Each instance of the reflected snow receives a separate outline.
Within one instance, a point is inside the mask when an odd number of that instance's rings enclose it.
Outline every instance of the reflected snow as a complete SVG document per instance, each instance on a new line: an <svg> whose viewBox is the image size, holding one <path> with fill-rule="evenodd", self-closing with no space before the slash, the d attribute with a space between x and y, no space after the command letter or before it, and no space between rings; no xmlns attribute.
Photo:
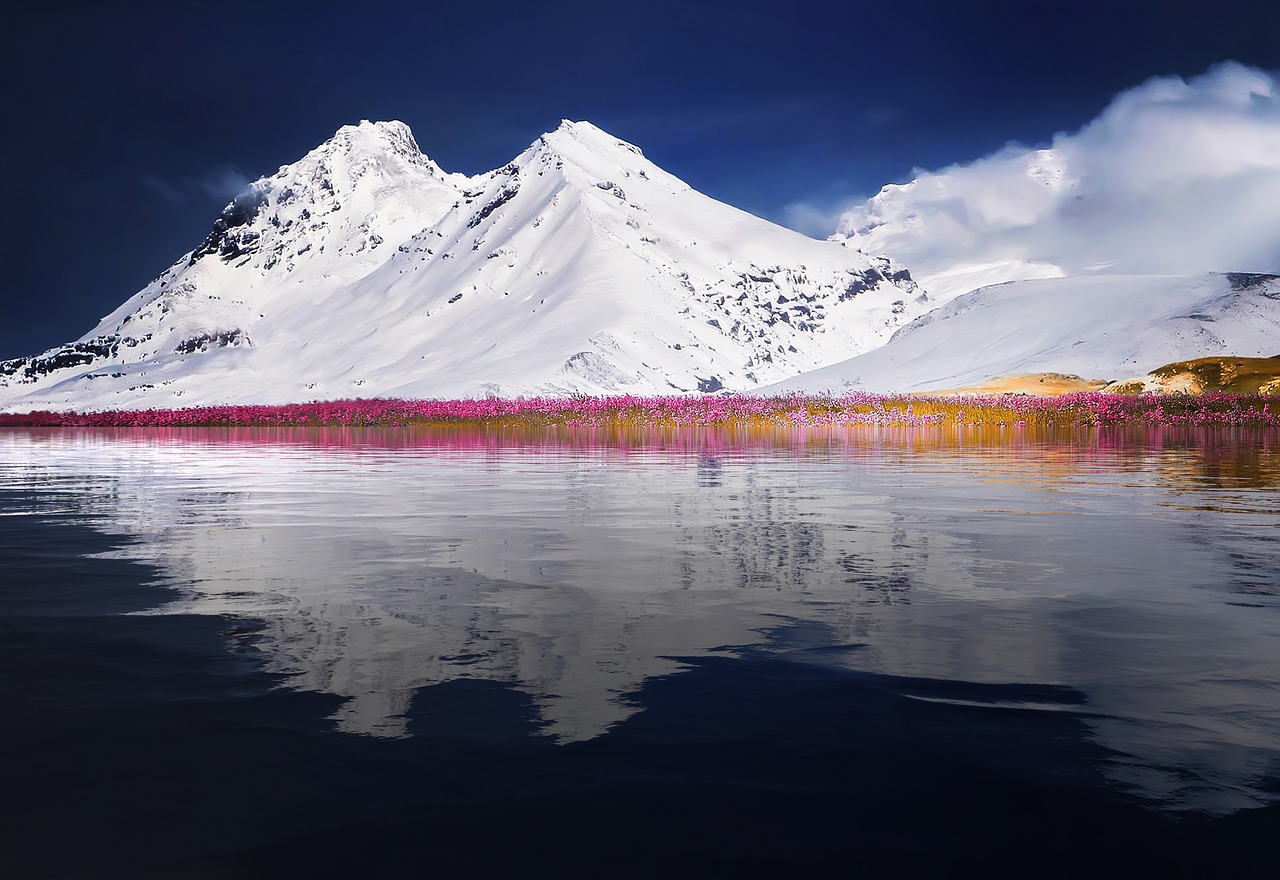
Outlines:
<svg viewBox="0 0 1280 880"><path fill-rule="evenodd" d="M1102 769L1114 783L1166 808L1225 813L1266 802L1280 756L1280 516L1276 435L1212 433L987 437L925 429L817 433L758 438L690 432L635 443L578 434L549 439L368 431L12 431L0 433L0 488L34 489L74 504L140 541L119 552L159 565L175 598L153 614L219 614L254 622L251 649L290 688L345 698L332 721L343 732L381 737L412 737L406 710L422 689L461 679L501 682L529 695L547 736L561 743L594 739L644 709L641 687L701 659L761 650L916 682L1054 686L1084 695L1081 703L1018 703L1025 708L1077 713L1117 758Z"/></svg>

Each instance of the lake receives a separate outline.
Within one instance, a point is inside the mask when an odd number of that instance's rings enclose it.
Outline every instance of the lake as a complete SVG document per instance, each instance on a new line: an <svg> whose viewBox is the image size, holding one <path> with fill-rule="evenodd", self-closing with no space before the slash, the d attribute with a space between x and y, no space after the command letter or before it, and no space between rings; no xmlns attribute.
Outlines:
<svg viewBox="0 0 1280 880"><path fill-rule="evenodd" d="M1233 875L1270 860L1280 813L1280 431L1069 429L1041 435L1014 428L861 428L761 433L692 429L648 434L566 429L543 432L389 429L7 429L0 432L0 683L7 813L0 835L5 877L786 876L832 871L873 876L973 869L992 877L1160 870L1174 876Z"/></svg>

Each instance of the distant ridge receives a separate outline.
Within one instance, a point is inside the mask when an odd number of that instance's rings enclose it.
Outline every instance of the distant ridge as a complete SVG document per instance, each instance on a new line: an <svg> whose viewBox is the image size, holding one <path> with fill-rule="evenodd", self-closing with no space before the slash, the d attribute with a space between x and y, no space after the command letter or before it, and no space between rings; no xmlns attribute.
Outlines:
<svg viewBox="0 0 1280 880"><path fill-rule="evenodd" d="M1167 365L1196 358L1270 357L1280 348L1280 275L1226 273L1192 277L1168 276L1089 276L1007 282L962 295L910 323L878 349L769 387L767 391L809 391L862 389L905 392L967 389L1028 390L1025 386L998 380L1035 374L1059 374L1084 380L1080 387L1125 386L1124 390L1179 390L1149 373Z"/></svg>

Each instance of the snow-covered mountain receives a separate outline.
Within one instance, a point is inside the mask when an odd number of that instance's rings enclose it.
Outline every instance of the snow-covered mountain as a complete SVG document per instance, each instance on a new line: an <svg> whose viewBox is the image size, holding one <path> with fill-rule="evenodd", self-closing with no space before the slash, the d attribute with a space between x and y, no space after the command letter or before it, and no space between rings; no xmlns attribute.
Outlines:
<svg viewBox="0 0 1280 880"><path fill-rule="evenodd" d="M713 200L649 162L638 149L585 122L564 122L502 168L472 177L446 173L420 151L408 127L395 121L349 125L307 156L254 183L223 210L206 239L77 341L34 356L0 362L0 406L6 409L151 407L243 402L276 403L361 396L443 397L578 392L663 393L749 389L869 351L928 308L927 298L901 266L832 242L813 240Z"/></svg>
<svg viewBox="0 0 1280 880"><path fill-rule="evenodd" d="M1170 362L1213 355L1268 357L1280 354L1280 275L1228 273L1193 277L1104 275L1007 282L961 295L908 324L880 348L775 385L767 391L933 391L979 386L995 378L1040 373L1057 373L1110 381L1137 379Z"/></svg>

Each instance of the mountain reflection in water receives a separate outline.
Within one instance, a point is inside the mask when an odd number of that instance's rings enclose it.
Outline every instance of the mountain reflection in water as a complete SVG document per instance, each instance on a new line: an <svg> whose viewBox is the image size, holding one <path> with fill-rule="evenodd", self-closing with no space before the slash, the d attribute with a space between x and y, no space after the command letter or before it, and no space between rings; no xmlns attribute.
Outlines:
<svg viewBox="0 0 1280 880"><path fill-rule="evenodd" d="M644 710L645 684L752 653L878 676L908 699L1073 714L1111 754L1100 769L1115 784L1161 808L1223 815L1272 801L1280 754L1280 472L1277 434L1237 431L1024 433L940 428L760 434L698 429L667 433L421 431L408 429L186 429L139 431L7 431L0 434L0 489L35 490L94 517L93 526L137 539L116 554L158 565L173 601L146 613L219 615L245 622L232 637L287 688L343 698L331 722L347 734L412 738L411 704L430 721L432 689L461 680L503 683L528 696L544 736L560 744L596 739Z"/></svg>

